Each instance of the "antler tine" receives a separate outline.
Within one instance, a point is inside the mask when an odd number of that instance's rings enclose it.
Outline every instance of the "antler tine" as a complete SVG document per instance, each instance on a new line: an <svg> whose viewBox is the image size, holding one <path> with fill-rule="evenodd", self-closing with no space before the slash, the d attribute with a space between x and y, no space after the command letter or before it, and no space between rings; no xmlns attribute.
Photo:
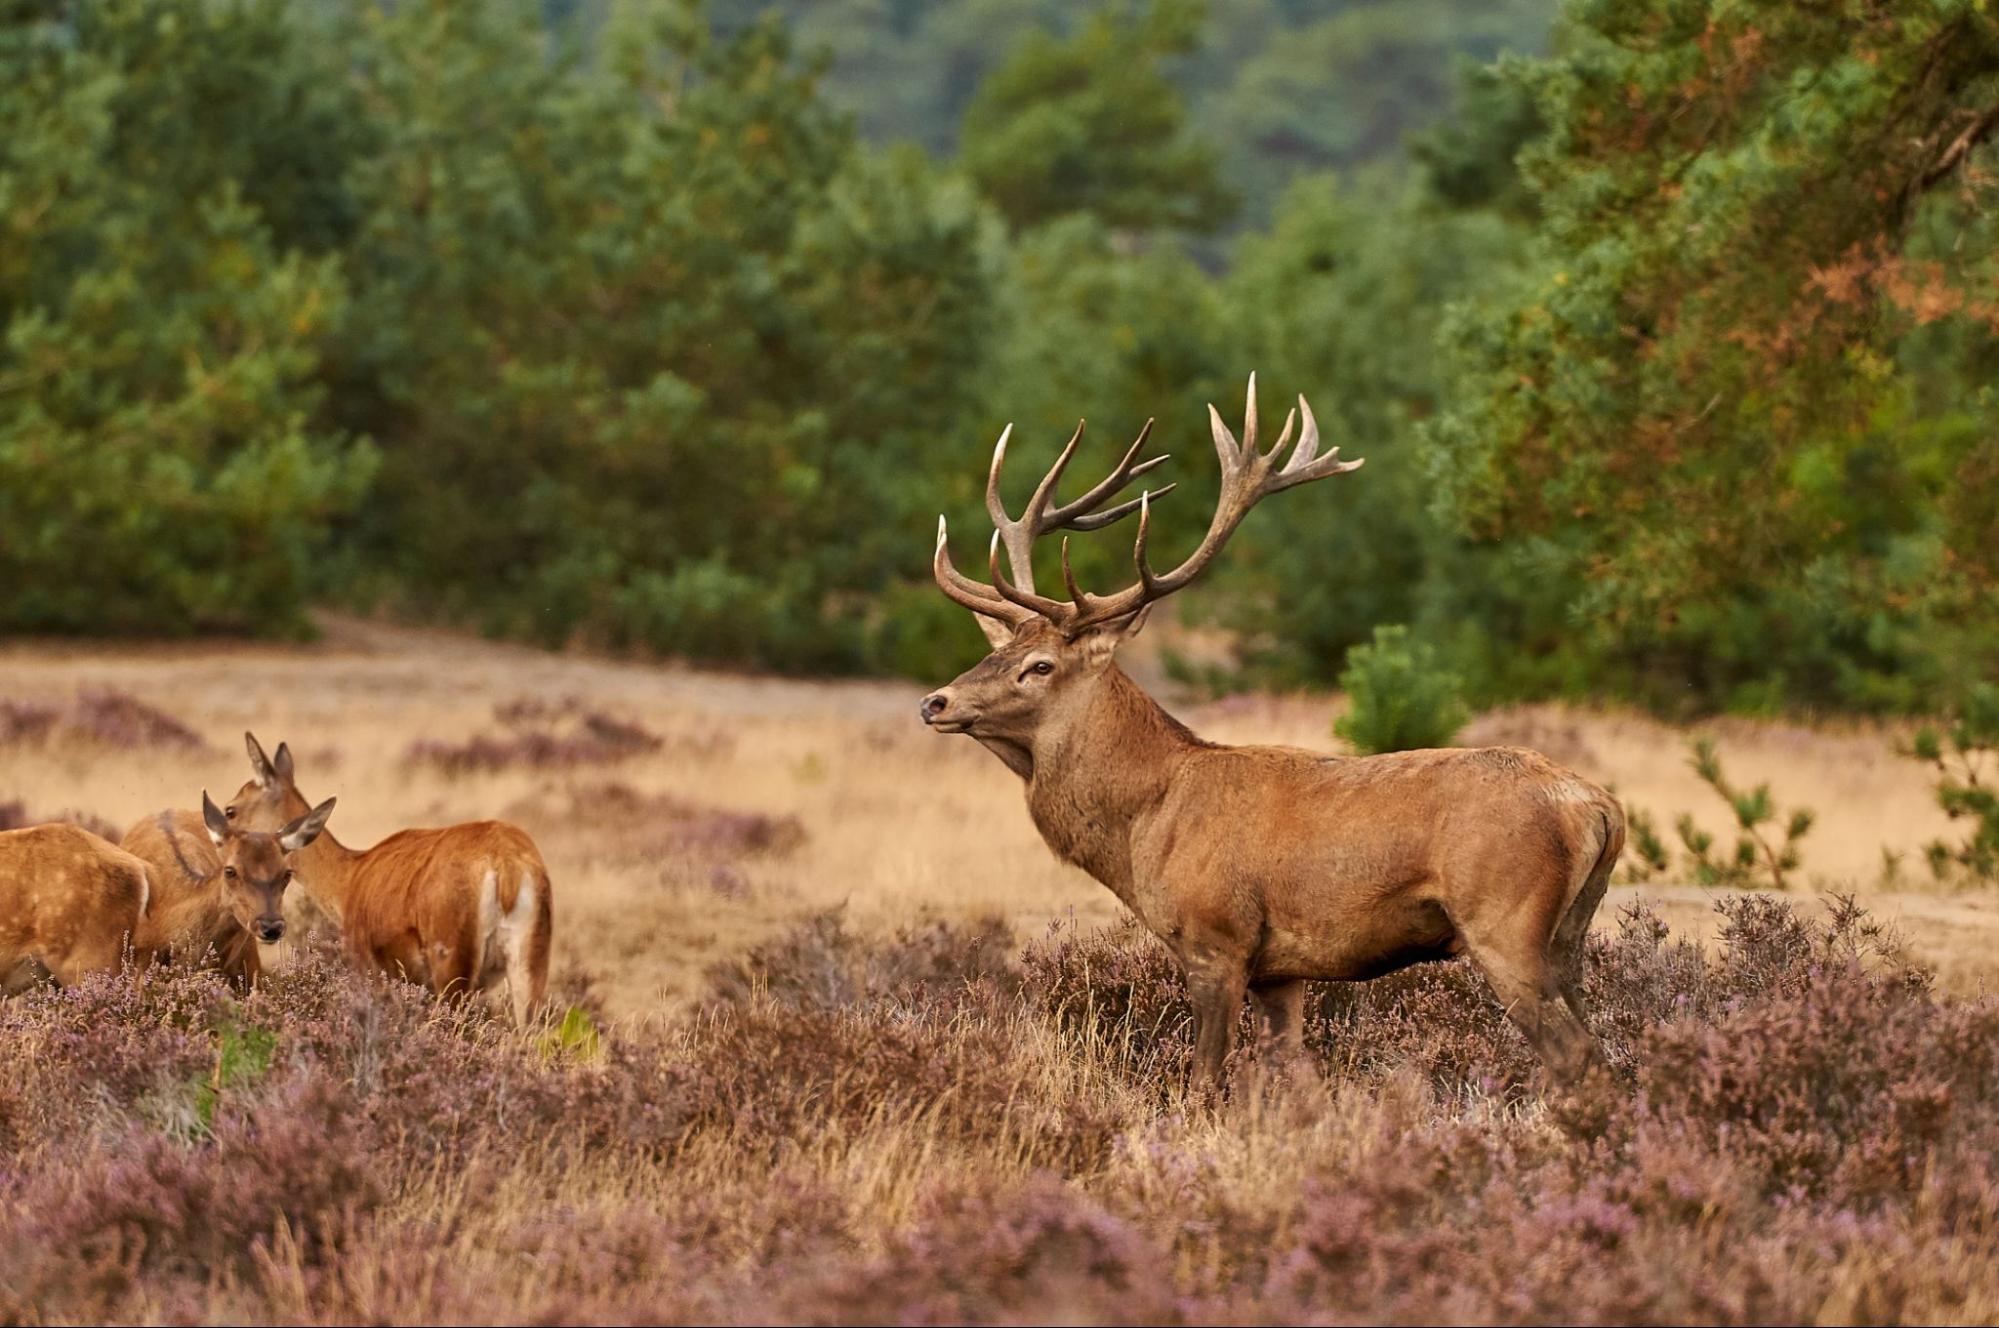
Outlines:
<svg viewBox="0 0 1999 1328"><path fill-rule="evenodd" d="M1087 598L1086 593L1081 590L1072 569L1069 550L1069 538L1065 535L1060 545L1061 565L1065 586L1072 602L1079 607L1083 606Z"/></svg>
<svg viewBox="0 0 1999 1328"><path fill-rule="evenodd" d="M1018 588L1008 582L1000 567L1001 532L995 531L989 547L989 573L993 588L1012 606L1060 622L1074 615L1072 606L1040 596L1028 588Z"/></svg>
<svg viewBox="0 0 1999 1328"><path fill-rule="evenodd" d="M983 586L958 572L949 555L945 518L940 514L933 558L933 575L939 586L950 599L976 613L1017 625L1026 620L1030 614L994 594L989 587Z"/></svg>
<svg viewBox="0 0 1999 1328"><path fill-rule="evenodd" d="M1335 446L1323 456L1316 456L1320 436L1316 421L1303 395L1298 400L1304 423L1304 430L1298 446L1291 459L1277 475L1272 492L1330 475L1346 473L1359 469L1365 463L1365 457L1343 462L1339 457L1340 448Z"/></svg>
<svg viewBox="0 0 1999 1328"><path fill-rule="evenodd" d="M1067 528L1086 533L1105 528L1140 508L1142 499L1133 498L1102 512L1075 518L1066 523ZM1161 497L1177 488L1177 482L1167 484L1159 489L1147 491L1151 497ZM1134 469L1134 477L1141 471Z"/></svg>
<svg viewBox="0 0 1999 1328"><path fill-rule="evenodd" d="M1057 524L1050 518L1043 518L1047 505L1061 476L1075 453L1085 430L1085 421L1080 420L1071 438L1033 493L1019 523L1028 529L1033 536L1055 528Z"/></svg>
<svg viewBox="0 0 1999 1328"><path fill-rule="evenodd" d="M1222 470L1221 489L1213 518L1199 545L1179 566L1164 574L1153 571L1148 558L1151 492L1141 495L1139 528L1133 551L1138 583L1112 595L1091 597L1065 629L1071 632L1085 626L1124 618L1193 581L1220 551L1255 504L1267 495L1305 482L1357 469L1361 461L1340 462L1337 447L1322 457L1317 455L1319 436L1316 422L1303 398L1268 455L1257 451L1254 376L1245 409L1244 439L1239 443L1211 404L1211 428ZM1280 471L1277 464L1300 417L1304 421L1295 452Z"/></svg>
<svg viewBox="0 0 1999 1328"><path fill-rule="evenodd" d="M1009 522L1000 495L1000 478L1013 426L1010 421L1004 428L997 442L990 465L986 493L986 504L989 515L996 527Z"/></svg>
<svg viewBox="0 0 1999 1328"><path fill-rule="evenodd" d="M1044 524L1044 530L1067 528L1082 530L1097 530L1136 509L1136 502L1119 505L1113 512L1098 513L1094 510L1134 480L1167 461L1171 454L1163 454L1134 465L1133 461L1148 441L1155 420L1148 419L1133 442L1107 477L1078 498L1048 514Z"/></svg>

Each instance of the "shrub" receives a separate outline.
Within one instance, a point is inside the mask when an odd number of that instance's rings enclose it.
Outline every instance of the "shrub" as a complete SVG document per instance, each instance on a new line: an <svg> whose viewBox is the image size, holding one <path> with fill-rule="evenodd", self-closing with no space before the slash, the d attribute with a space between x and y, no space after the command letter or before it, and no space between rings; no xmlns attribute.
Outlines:
<svg viewBox="0 0 1999 1328"><path fill-rule="evenodd" d="M1699 777L1729 805L1739 831L1732 854L1725 857L1715 854L1713 836L1699 829L1686 813L1677 819L1676 830L1691 859L1696 881L1701 885L1751 886L1762 876L1773 889L1787 889L1788 877L1802 862L1798 844L1814 823L1814 813L1808 808L1795 808L1783 822L1782 839L1776 838L1774 828L1780 816L1767 782L1745 792L1726 779L1713 739L1702 737L1694 740L1691 764Z"/></svg>
<svg viewBox="0 0 1999 1328"><path fill-rule="evenodd" d="M1944 732L1928 727L1919 730L1912 744L1912 754L1934 765L1938 776L1937 793L1939 804L1952 820L1970 820L1972 827L1969 837L1955 846L1939 839L1926 847L1926 857L1934 875L1941 881L1959 873L1984 883L1999 879L1999 790L1994 787L1995 776L1999 776L1999 686L1981 682L1970 689L1965 703Z"/></svg>
<svg viewBox="0 0 1999 1328"><path fill-rule="evenodd" d="M1372 642L1351 647L1339 682L1351 701L1351 709L1334 723L1335 733L1363 755L1448 745L1469 717L1460 697L1460 678L1438 666L1435 653L1427 644L1411 639L1405 626L1376 627Z"/></svg>

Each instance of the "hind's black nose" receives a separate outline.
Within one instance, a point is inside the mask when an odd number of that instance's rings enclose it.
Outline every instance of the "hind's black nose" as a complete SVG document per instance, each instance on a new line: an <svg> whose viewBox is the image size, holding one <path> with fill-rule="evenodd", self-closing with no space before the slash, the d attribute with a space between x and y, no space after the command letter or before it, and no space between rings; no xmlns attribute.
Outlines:
<svg viewBox="0 0 1999 1328"><path fill-rule="evenodd" d="M285 931L285 925L282 920L260 923L258 930L258 935L260 940L265 943L275 943L282 939Z"/></svg>
<svg viewBox="0 0 1999 1328"><path fill-rule="evenodd" d="M930 723L940 716L948 709L949 699L944 693L938 692L926 697L921 704L921 713L925 723Z"/></svg>

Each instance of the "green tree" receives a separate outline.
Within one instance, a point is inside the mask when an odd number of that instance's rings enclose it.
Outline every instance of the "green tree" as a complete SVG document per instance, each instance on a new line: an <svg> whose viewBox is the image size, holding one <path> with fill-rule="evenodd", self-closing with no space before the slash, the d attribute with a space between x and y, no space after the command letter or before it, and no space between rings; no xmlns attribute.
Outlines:
<svg viewBox="0 0 1999 1328"><path fill-rule="evenodd" d="M370 454L315 423L321 351L341 320L347 294L333 259L311 255L337 242L347 221L338 171L344 144L332 103L315 90L315 60L272 6L238 4L192 7L155 0L110 0L100 5L17 5L0 37L0 327L0 627L23 630L178 632L295 629L332 521L356 502L371 470ZM289 159L301 130L315 125L330 134L318 164Z"/></svg>
<svg viewBox="0 0 1999 1328"><path fill-rule="evenodd" d="M1134 14L1102 12L1066 41L1036 30L1022 40L1004 64L983 82L964 119L961 160L985 196L1019 228L1078 213L1087 213L1120 230L1210 232L1227 220L1236 202L1220 182L1218 153L1188 130L1186 103L1165 69L1167 57L1191 50L1199 30L1199 13L1181 0L1161 0Z"/></svg>
<svg viewBox="0 0 1999 1328"><path fill-rule="evenodd" d="M1542 216L1535 282L1460 319L1449 410L1435 426L1440 498L1462 532L1495 543L1519 595L1492 613L1509 659L1569 659L1568 676L1670 704L1920 706L1949 675L1993 667L1999 639L1974 577L1992 558L1970 546L1985 518L1949 516L1964 482L1991 469L1993 301L1990 136L1999 119L1999 19L1973 0L1919 6L1664 3L1594 0L1567 9L1553 59L1510 63L1505 75L1532 91L1545 132L1522 158Z"/></svg>

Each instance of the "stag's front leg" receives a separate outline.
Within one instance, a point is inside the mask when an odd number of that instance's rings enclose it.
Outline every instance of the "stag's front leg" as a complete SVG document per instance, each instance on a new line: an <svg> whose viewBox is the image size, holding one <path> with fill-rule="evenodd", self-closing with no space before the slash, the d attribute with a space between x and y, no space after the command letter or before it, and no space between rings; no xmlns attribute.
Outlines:
<svg viewBox="0 0 1999 1328"><path fill-rule="evenodd" d="M1231 956L1203 956L1186 963L1189 996L1195 1019L1195 1045L1190 1077L1190 1092L1205 1098L1219 1092L1247 989L1247 963Z"/></svg>
<svg viewBox="0 0 1999 1328"><path fill-rule="evenodd" d="M1259 1053L1272 1068L1289 1071L1301 1063L1303 1055L1303 1007L1306 986L1302 980L1260 984L1250 990L1258 1017Z"/></svg>

